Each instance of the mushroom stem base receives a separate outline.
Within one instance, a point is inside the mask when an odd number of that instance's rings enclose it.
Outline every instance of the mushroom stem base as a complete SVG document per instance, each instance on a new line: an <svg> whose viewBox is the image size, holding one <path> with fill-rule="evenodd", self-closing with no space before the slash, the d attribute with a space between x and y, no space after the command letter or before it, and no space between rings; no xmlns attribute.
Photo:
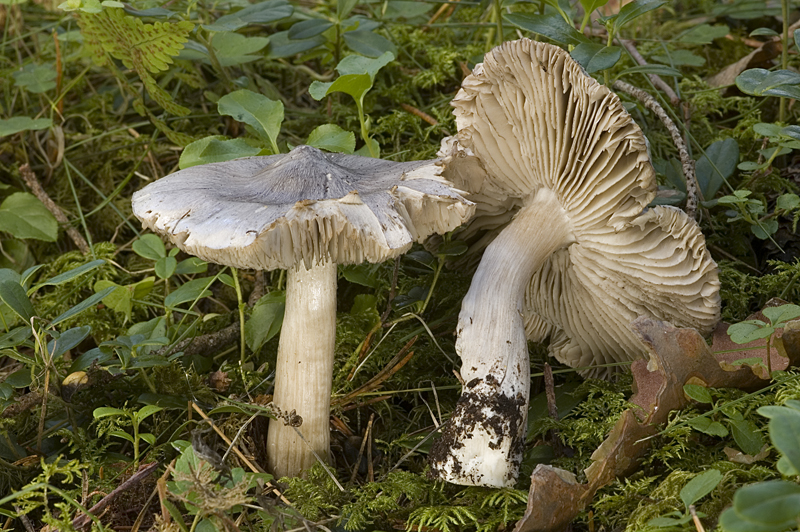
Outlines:
<svg viewBox="0 0 800 532"><path fill-rule="evenodd" d="M515 485L521 460L527 421L527 410L530 381L529 361L523 315L525 289L531 278L553 252L574 242L572 227L555 193L540 188L530 197L515 218L487 248L462 304L459 320L456 349L462 360L461 374L465 385L453 415L441 438L433 446L430 455L432 473L447 481L459 484L503 487Z"/></svg>
<svg viewBox="0 0 800 532"><path fill-rule="evenodd" d="M311 449L323 459L328 460L330 441L329 417L336 330L336 292L337 272L336 263L328 262L306 270L302 263L287 271L286 308L280 336L276 369L273 403L282 411L288 413L294 410L303 422L297 429L306 441L300 437L292 426L287 426L282 419L270 419L267 441L267 458L269 470L277 477L294 476L311 467L317 461Z"/></svg>

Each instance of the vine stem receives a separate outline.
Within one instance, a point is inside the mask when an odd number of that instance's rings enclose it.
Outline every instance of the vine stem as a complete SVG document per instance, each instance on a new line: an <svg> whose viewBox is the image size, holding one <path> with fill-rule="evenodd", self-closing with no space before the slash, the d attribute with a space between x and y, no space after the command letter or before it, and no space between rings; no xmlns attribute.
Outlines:
<svg viewBox="0 0 800 532"><path fill-rule="evenodd" d="M678 128L658 102L648 93L625 82L618 80L611 85L614 89L625 93L639 100L660 119L669 132L674 144L678 150L686 183L686 191L687 195L685 211L691 218L696 219L697 213L698 199L703 200L697 181L695 171L695 162L689 155L687 148Z"/></svg>

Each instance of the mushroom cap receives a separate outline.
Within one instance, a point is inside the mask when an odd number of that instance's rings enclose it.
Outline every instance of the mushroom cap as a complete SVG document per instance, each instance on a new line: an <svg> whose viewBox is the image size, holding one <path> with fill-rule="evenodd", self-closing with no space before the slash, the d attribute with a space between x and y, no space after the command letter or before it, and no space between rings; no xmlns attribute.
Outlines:
<svg viewBox="0 0 800 532"><path fill-rule="evenodd" d="M550 336L549 352L559 361L573 367L584 367L646 357L645 348L628 325L639 316L653 316L678 326L695 328L703 335L709 335L720 318L720 302L717 266L706 249L704 237L696 223L682 211L674 207L658 206L644 212L618 232L611 231L554 253L533 277L526 291L525 321L528 339L539 342ZM584 375L599 376L613 373L613 366L581 371Z"/></svg>
<svg viewBox="0 0 800 532"><path fill-rule="evenodd" d="M303 261L307 269L316 263L331 261L341 264L383 261L403 253L416 241L421 241L433 233L443 233L456 228L474 213L474 205L440 175L442 169L435 160L401 163L350 155L326 153L309 146L299 146L287 154L245 158L193 167L174 173L147 186L133 195L133 211L146 227L167 237L183 250L208 261L243 268L265 269L289 268Z"/></svg>
<svg viewBox="0 0 800 532"><path fill-rule="evenodd" d="M480 192L487 196L493 191L514 198L524 198L540 187L546 187L556 193L578 236L601 226L623 227L631 216L638 215L656 195L655 173L649 160L644 136L613 92L593 79L562 49L552 45L522 39L505 43L491 51L465 80L453 103L458 129L458 143L474 153L487 173Z"/></svg>

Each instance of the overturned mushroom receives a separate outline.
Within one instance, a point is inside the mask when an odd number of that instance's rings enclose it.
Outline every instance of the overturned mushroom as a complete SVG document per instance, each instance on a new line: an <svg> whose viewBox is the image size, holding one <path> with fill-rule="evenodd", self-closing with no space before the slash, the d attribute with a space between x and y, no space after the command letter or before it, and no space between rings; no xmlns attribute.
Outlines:
<svg viewBox="0 0 800 532"><path fill-rule="evenodd" d="M585 374L602 375L610 370L596 365L644 357L645 350L627 326L638 315L652 316L709 333L720 316L717 272L697 225L680 210L660 207L644 211L657 189L643 134L625 110L616 95L587 75L561 48L524 39L495 48L465 81L453 103L459 132L457 142L445 142L447 173L459 186L483 196L516 198L521 205L514 218L487 247L459 314L457 350L462 359L463 392L451 420L429 455L433 473L453 483L498 486L514 485L521 460L529 391L529 364L525 334L536 341L550 337L550 354ZM482 190L469 189L477 182Z"/></svg>
<svg viewBox="0 0 800 532"><path fill-rule="evenodd" d="M303 420L300 430L312 449L325 458L329 451L329 416L335 336L337 264L380 262L396 256L431 234L451 231L470 217L475 207L440 177L441 167L434 161L399 163L349 155L327 154L309 146L301 146L284 155L253 157L189 168L155 182L133 195L133 210L145 226L169 238L183 250L205 260L242 268L287 269L286 310L280 337L275 381L274 402L284 412L294 411ZM314 464L316 458L292 427L271 419L267 442L268 466L276 476L295 475Z"/></svg>

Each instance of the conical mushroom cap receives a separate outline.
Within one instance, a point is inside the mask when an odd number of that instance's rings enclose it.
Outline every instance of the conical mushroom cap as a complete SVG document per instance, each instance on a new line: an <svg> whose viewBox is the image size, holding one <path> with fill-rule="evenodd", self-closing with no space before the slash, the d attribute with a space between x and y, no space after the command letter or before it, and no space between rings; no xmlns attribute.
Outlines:
<svg viewBox="0 0 800 532"><path fill-rule="evenodd" d="M247 158L192 167L175 173L147 186L133 196L133 211L146 227L167 236L183 250L208 261L244 268L264 269L289 268L303 261L308 269L315 263L331 261L341 264L383 261L403 253L416 241L421 241L431 234L447 232L457 227L472 215L475 206L440 176L442 168L433 161L400 163L350 155L325 153L308 146L299 146L287 154Z"/></svg>
<svg viewBox="0 0 800 532"><path fill-rule="evenodd" d="M615 94L586 74L567 52L555 46L523 39L505 43L491 51L466 79L453 102L458 129L458 142L477 156L488 175L482 193L488 195L490 188L509 197L524 198L540 187L548 188L556 194L574 226L576 236L607 226L622 227L630 217L638 215L654 197L656 189L655 174L648 157L645 138Z"/></svg>
<svg viewBox="0 0 800 532"><path fill-rule="evenodd" d="M702 335L709 335L720 318L719 283L716 266L705 246L704 238L696 223L681 210L671 207L659 206L645 211L619 232L609 232L556 252L533 277L526 292L526 331L529 339L539 342L550 336L550 352L559 361L573 367L595 366L645 357L645 349L628 325L639 316L652 316L678 326L696 328ZM582 371L586 375L600 376L614 372L613 366Z"/></svg>

